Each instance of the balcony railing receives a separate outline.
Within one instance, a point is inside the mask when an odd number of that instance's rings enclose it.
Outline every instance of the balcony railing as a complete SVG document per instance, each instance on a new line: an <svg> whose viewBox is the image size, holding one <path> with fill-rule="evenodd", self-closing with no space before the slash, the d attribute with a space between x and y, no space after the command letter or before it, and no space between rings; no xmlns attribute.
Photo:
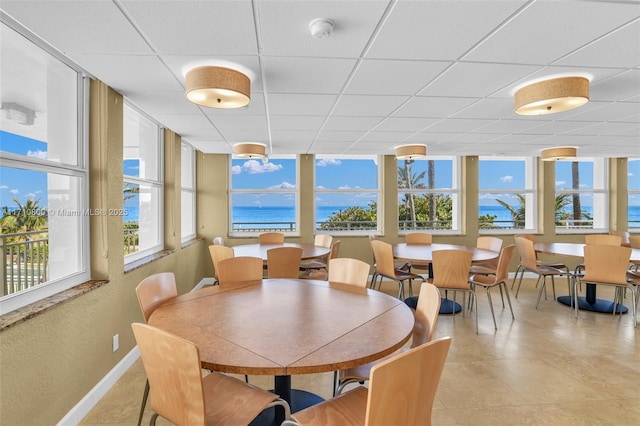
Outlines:
<svg viewBox="0 0 640 426"><path fill-rule="evenodd" d="M0 296L11 294L39 285L48 280L48 260L49 250L47 230L42 230L12 234L0 234L0 246L2 250L2 282L0 286Z"/></svg>

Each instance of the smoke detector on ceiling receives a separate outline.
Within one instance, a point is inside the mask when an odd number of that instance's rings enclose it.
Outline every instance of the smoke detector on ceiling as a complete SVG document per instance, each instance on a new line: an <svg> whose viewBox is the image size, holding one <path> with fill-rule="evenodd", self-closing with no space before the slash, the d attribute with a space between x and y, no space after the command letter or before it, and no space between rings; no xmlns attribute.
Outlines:
<svg viewBox="0 0 640 426"><path fill-rule="evenodd" d="M330 37L335 26L334 22L332 20L325 18L319 18L315 19L309 23L309 27L311 34L314 38L323 39Z"/></svg>

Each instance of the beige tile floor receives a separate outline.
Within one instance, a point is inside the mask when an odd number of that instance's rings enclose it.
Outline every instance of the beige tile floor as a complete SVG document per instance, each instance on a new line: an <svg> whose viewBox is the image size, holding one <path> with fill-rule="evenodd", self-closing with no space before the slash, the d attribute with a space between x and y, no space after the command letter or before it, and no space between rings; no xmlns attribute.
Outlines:
<svg viewBox="0 0 640 426"><path fill-rule="evenodd" d="M498 331L494 330L486 296L479 292L479 334L475 333L473 316L439 316L435 337L451 336L453 340L434 405L433 424L438 425L640 425L640 328L633 328L631 315L615 316L581 311L576 320L571 309L552 300L541 301L539 309L534 309L537 293L534 280L525 280L517 300L511 295L516 319L512 321L508 308L502 311L498 291L494 298ZM81 425L136 425L145 378L142 363L138 360L83 420ZM314 392L326 398L330 397L333 375L325 374L293 376L293 387ZM250 383L267 388L272 386L272 378L250 375ZM605 288L598 288L599 298L612 298L612 292ZM384 283L383 290L393 294L398 289L394 283ZM563 280L557 283L558 294L567 294ZM142 424L148 424L151 413L147 408ZM157 424L169 424L159 418Z"/></svg>

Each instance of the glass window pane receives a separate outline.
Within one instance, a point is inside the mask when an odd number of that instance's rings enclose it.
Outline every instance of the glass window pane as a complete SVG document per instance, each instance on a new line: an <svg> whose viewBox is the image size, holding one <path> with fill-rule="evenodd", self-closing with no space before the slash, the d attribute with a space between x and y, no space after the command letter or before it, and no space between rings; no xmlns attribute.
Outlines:
<svg viewBox="0 0 640 426"><path fill-rule="evenodd" d="M0 151L66 164L78 165L78 72L69 67L9 27L0 25L0 62L2 66L2 83L0 87L1 108L0 113Z"/></svg>
<svg viewBox="0 0 640 426"><path fill-rule="evenodd" d="M162 232L159 212L162 208L161 201L161 187L139 184L125 183L123 190L124 209L127 214L124 218L124 236L125 254L129 254L158 248L162 241Z"/></svg>
<svg viewBox="0 0 640 426"><path fill-rule="evenodd" d="M370 189L377 190L378 186L378 169L377 160L373 158L359 159L341 159L325 158L319 157L316 163L315 173L316 189Z"/></svg>
<svg viewBox="0 0 640 426"><path fill-rule="evenodd" d="M124 106L124 152L123 171L126 176L138 177L144 179L158 181L160 178L160 148L158 132L158 126L153 122L127 105Z"/></svg>
<svg viewBox="0 0 640 426"><path fill-rule="evenodd" d="M181 147L181 187L187 189L195 189L195 177L194 173L195 169L194 156L194 149L189 145L183 143Z"/></svg>
<svg viewBox="0 0 640 426"><path fill-rule="evenodd" d="M399 231L420 230L452 229L453 213L453 198L451 193L424 193L419 192L408 194L398 194L399 218Z"/></svg>
<svg viewBox="0 0 640 426"><path fill-rule="evenodd" d="M405 188L422 189L426 188L433 189L453 189L453 160L403 160L398 162L398 188Z"/></svg>
<svg viewBox="0 0 640 426"><path fill-rule="evenodd" d="M526 197L521 194L505 193L501 194L497 193L486 193L480 194L479 205L479 227L485 229L524 229L527 215L526 206Z"/></svg>
<svg viewBox="0 0 640 426"><path fill-rule="evenodd" d="M181 191L181 203L182 207L181 222L181 233L182 237L189 236L193 236L196 234L195 225L195 193L190 191Z"/></svg>
<svg viewBox="0 0 640 426"><path fill-rule="evenodd" d="M243 189L295 189L296 185L296 159L272 159L268 162L264 162L252 159L248 160L238 159L232 159L232 187L234 190Z"/></svg>
<svg viewBox="0 0 640 426"><path fill-rule="evenodd" d="M295 231L297 227L296 214L296 198L295 193L233 193L231 199L233 210L233 215L232 220L233 226L232 230L240 232L253 232L267 230Z"/></svg>
<svg viewBox="0 0 640 426"><path fill-rule="evenodd" d="M585 190L594 189L594 166L593 162L583 161L556 161L556 189L572 189Z"/></svg>
<svg viewBox="0 0 640 426"><path fill-rule="evenodd" d="M524 160L481 160L479 163L479 187L481 190L498 189L521 189L526 187L525 172L526 174L526 164Z"/></svg>

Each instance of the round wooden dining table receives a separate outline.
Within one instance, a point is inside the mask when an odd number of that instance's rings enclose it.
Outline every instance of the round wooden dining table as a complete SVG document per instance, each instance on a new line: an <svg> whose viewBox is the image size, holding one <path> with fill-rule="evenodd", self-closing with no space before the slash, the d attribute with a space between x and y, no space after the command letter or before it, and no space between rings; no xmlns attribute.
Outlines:
<svg viewBox="0 0 640 426"><path fill-rule="evenodd" d="M398 243L393 245L393 250L394 258L400 260L409 262L426 263L432 261L432 252L440 250L462 250L472 252L472 262L484 261L494 259L498 257L500 253L488 250L465 246L457 245L436 243L432 244L416 244ZM441 301L439 314L454 314L461 311L461 305L444 297ZM417 296L406 298L406 303L410 306L415 309L417 302ZM431 265L429 263L429 278L433 277Z"/></svg>
<svg viewBox="0 0 640 426"><path fill-rule="evenodd" d="M275 393L287 401L294 412L318 402L322 399L310 393L291 389L291 375L334 371L368 363L390 354L403 346L411 336L414 323L413 313L403 302L389 295L369 289L322 281L298 279L265 279L261 281L207 287L176 297L156 309L149 319L148 323L193 342L198 346L203 368L229 373L267 375L275 376ZM283 412L261 419L267 424L281 424Z"/></svg>
<svg viewBox="0 0 640 426"><path fill-rule="evenodd" d="M596 291L597 285L587 283L585 297L578 297L578 309L604 313L613 313L614 305L612 301L597 298ZM584 258L584 250L585 244L579 243L536 243L534 247L537 252L546 254L566 256L580 258ZM557 297L558 302L570 306L574 306L573 297L570 295ZM640 249L633 248L629 261L636 263L640 262ZM628 312L628 308L617 303L616 313L624 313Z"/></svg>
<svg viewBox="0 0 640 426"><path fill-rule="evenodd" d="M317 246L310 244L288 243L283 243L281 244L248 244L233 246L234 256L244 256L259 257L266 261L267 259L267 251L274 248L287 247L294 247L302 249L302 260L322 257L328 255L330 251L330 247Z"/></svg>

